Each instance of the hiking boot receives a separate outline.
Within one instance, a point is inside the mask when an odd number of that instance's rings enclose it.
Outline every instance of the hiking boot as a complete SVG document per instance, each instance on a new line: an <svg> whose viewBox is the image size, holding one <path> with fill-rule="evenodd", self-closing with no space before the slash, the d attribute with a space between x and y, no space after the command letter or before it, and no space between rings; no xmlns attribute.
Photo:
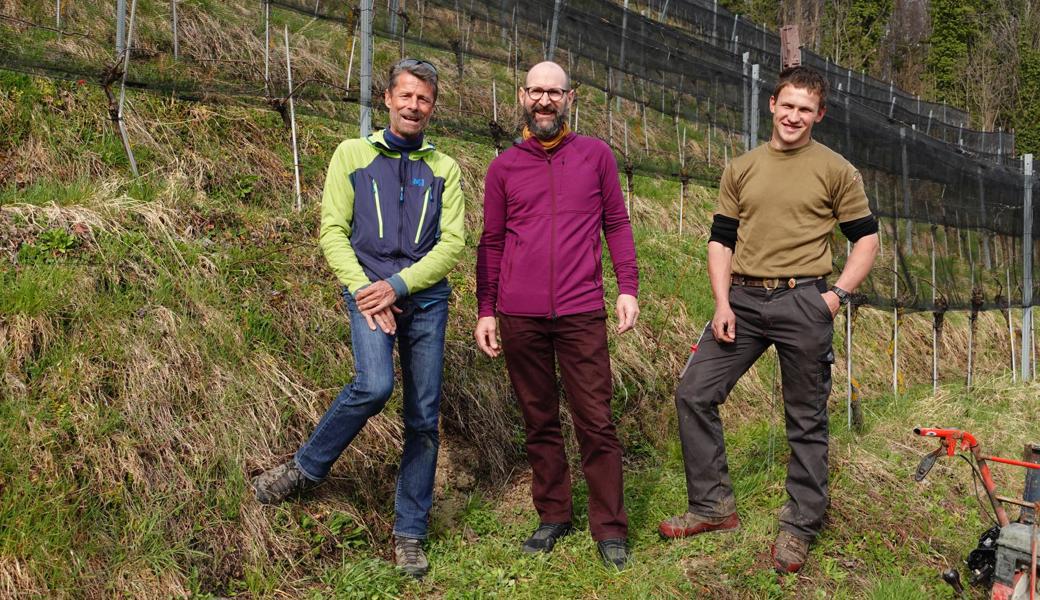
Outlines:
<svg viewBox="0 0 1040 600"><path fill-rule="evenodd" d="M321 483L309 479L299 470L294 461L290 461L284 464L272 468L253 478L252 483L254 488L256 500L263 504L279 504L291 495L298 494L314 488Z"/></svg>
<svg viewBox="0 0 1040 600"><path fill-rule="evenodd" d="M626 540L625 538L613 538L600 541L596 544L602 560L607 567L612 567L618 570L624 569L627 565L629 557Z"/></svg>
<svg viewBox="0 0 1040 600"><path fill-rule="evenodd" d="M427 572L429 568L429 563L421 545L423 540L412 538L396 537L395 540L395 564L408 575L417 579L423 577Z"/></svg>
<svg viewBox="0 0 1040 600"><path fill-rule="evenodd" d="M661 522L659 526L659 534L665 538L681 538L712 531L730 531L739 529L741 523L736 512L725 517L715 518L701 516L687 511L682 515L671 517Z"/></svg>
<svg viewBox="0 0 1040 600"><path fill-rule="evenodd" d="M522 552L532 554L540 552L551 552L558 540L572 532L572 526L570 522L564 523L546 523L540 524L536 530L522 545Z"/></svg>
<svg viewBox="0 0 1040 600"><path fill-rule="evenodd" d="M771 555L775 570L781 574L798 572L806 561L810 544L808 540L801 539L786 531L781 530L771 548Z"/></svg>

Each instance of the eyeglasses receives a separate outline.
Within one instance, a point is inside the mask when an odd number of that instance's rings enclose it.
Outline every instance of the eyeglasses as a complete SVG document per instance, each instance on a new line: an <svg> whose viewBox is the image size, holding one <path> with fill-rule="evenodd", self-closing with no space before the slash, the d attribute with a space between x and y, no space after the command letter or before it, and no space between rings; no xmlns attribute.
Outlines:
<svg viewBox="0 0 1040 600"><path fill-rule="evenodd" d="M523 89L532 101L539 101L544 95L548 95L549 100L553 102L558 102L562 100L569 89L556 88L546 89L535 87L524 87Z"/></svg>
<svg viewBox="0 0 1040 600"><path fill-rule="evenodd" d="M424 65L430 68L436 76L438 73L437 68L431 63L424 60L412 58L401 59L394 67L394 70L401 69L406 69L417 66Z"/></svg>

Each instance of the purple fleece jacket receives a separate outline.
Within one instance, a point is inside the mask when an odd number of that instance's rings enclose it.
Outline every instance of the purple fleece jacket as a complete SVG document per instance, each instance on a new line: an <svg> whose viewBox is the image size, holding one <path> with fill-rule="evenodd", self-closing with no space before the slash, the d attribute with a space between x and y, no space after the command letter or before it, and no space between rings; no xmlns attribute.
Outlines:
<svg viewBox="0 0 1040 600"><path fill-rule="evenodd" d="M534 137L507 150L491 163L485 181L484 226L477 257L477 293L479 317L492 316L498 312L514 316L555 317L592 311L604 308L601 229L608 246L621 294L638 294L638 269L631 227L619 182L616 161L608 145L601 140L571 133L549 154Z"/></svg>

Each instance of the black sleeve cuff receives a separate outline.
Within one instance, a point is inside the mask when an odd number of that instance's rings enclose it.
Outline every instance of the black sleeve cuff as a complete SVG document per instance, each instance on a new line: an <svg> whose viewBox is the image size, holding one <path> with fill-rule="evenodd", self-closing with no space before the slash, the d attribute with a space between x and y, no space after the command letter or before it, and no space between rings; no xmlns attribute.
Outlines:
<svg viewBox="0 0 1040 600"><path fill-rule="evenodd" d="M875 216L872 214L868 216L839 224L840 228L843 234L850 242L855 243L861 238L865 236L877 233L879 229L879 225Z"/></svg>
<svg viewBox="0 0 1040 600"><path fill-rule="evenodd" d="M737 239L737 232L740 220L719 214L715 214L713 220L709 242L714 241L734 250Z"/></svg>

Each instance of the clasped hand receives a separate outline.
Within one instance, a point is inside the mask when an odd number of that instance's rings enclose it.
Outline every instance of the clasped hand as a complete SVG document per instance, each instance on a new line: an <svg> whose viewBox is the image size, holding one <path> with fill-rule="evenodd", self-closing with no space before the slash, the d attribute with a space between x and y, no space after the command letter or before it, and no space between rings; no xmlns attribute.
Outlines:
<svg viewBox="0 0 1040 600"><path fill-rule="evenodd" d="M401 309L393 305L397 298L396 293L391 285L385 279L364 287L355 294L355 300L370 329L374 331L378 328L388 335L396 334L396 322L395 315L400 313Z"/></svg>

